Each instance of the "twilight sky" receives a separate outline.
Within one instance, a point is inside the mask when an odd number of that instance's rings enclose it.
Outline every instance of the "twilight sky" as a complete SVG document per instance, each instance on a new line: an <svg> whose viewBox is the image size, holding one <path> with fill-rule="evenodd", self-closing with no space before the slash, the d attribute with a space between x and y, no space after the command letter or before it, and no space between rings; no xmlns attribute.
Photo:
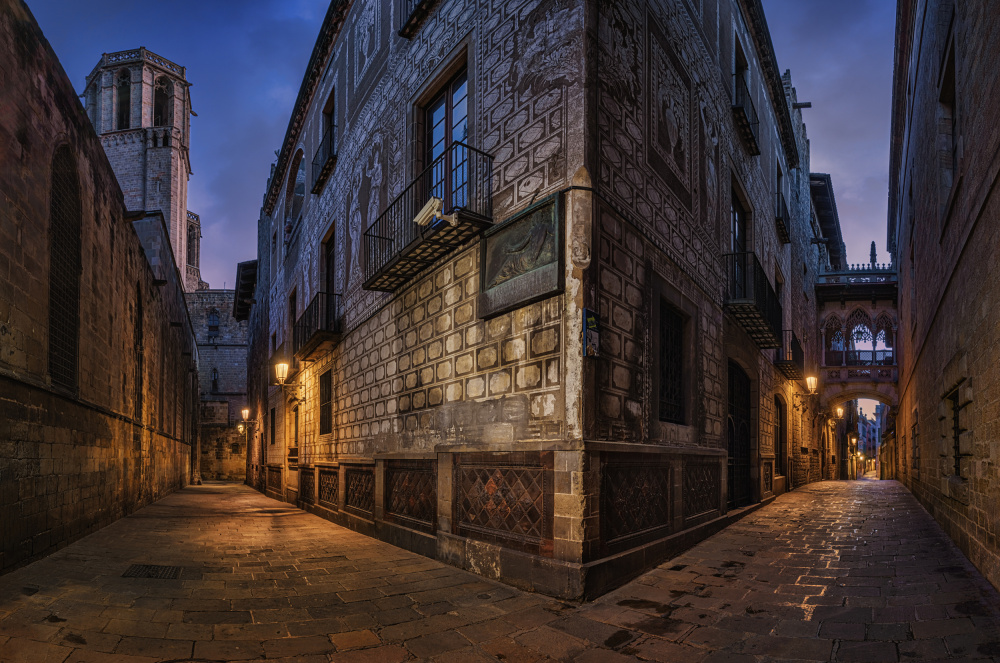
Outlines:
<svg viewBox="0 0 1000 663"><path fill-rule="evenodd" d="M141 3L115 0L26 0L78 92L102 53L144 47L186 67L196 119L192 117L191 170L188 207L202 216L202 278L217 288L233 286L236 263L256 256L256 224L269 168L280 145L305 68L327 6L326 0L147 0ZM763 0L780 69L790 68L799 99L814 104L804 112L811 144L811 170L831 173L850 262L868 262L870 241L876 240L880 262L889 260L885 251L889 126L895 3L888 0Z"/></svg>

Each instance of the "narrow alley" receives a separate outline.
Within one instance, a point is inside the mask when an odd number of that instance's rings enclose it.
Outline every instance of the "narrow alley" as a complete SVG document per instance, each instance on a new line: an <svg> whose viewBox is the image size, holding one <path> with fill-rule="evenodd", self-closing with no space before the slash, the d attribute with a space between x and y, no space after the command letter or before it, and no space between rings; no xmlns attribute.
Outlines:
<svg viewBox="0 0 1000 663"><path fill-rule="evenodd" d="M818 482L784 495L718 534L591 604L567 603L521 591L380 542L268 498L243 485L215 483L185 488L35 563L0 577L0 659L4 661L103 662L271 660L320 661L668 661L672 662L865 661L1000 660L1000 623L997 594L907 491L897 481ZM180 568L150 570L161 578L123 577L137 564Z"/></svg>

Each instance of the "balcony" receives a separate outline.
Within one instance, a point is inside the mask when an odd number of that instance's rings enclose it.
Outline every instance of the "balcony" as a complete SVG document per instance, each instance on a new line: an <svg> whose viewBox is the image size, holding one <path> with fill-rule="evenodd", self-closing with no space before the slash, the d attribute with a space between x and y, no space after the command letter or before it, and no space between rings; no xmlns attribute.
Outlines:
<svg viewBox="0 0 1000 663"><path fill-rule="evenodd" d="M331 125L326 131L315 154L312 165L312 182L311 193L316 194L320 193L326 181L329 177L335 165L337 156L336 127Z"/></svg>
<svg viewBox="0 0 1000 663"><path fill-rule="evenodd" d="M736 75L735 80L735 89L734 102L732 106L737 128L744 140L751 155L756 156L760 154L758 137L759 125L759 119L746 83L742 75Z"/></svg>
<svg viewBox="0 0 1000 663"><path fill-rule="evenodd" d="M473 239L492 224L492 157L462 143L455 142L414 180L385 210L365 233L366 260L363 289L391 292L410 282L441 257Z"/></svg>
<svg viewBox="0 0 1000 663"><path fill-rule="evenodd" d="M398 32L400 36L408 39L414 36L430 12L431 7L436 3L436 0L398 0L398 14L401 19L400 28Z"/></svg>
<svg viewBox="0 0 1000 663"><path fill-rule="evenodd" d="M791 221L787 205L784 197L782 193L778 192L776 196L776 228L777 234L781 242L786 244L791 242L789 230L791 226Z"/></svg>
<svg viewBox="0 0 1000 663"><path fill-rule="evenodd" d="M804 353L800 343L795 334L792 330L783 330L782 335L782 347L776 350L774 364L785 377L791 380L800 380L804 378Z"/></svg>
<svg viewBox="0 0 1000 663"><path fill-rule="evenodd" d="M293 356L300 360L310 359L317 354L331 349L340 341L341 331L339 318L340 308L340 294L318 293L295 323L293 337Z"/></svg>
<svg viewBox="0 0 1000 663"><path fill-rule="evenodd" d="M885 349L881 350L826 350L824 360L824 366L847 366L851 367L862 366L896 366L896 361L893 349Z"/></svg>
<svg viewBox="0 0 1000 663"><path fill-rule="evenodd" d="M722 255L726 268L726 285L725 308L741 325L754 342L762 349L782 348L782 308L777 296L755 254L747 252Z"/></svg>
<svg viewBox="0 0 1000 663"><path fill-rule="evenodd" d="M833 270L828 266L819 273L815 289L818 303L828 302L877 300L882 301L898 301L898 275L894 264L857 264L847 266L842 269Z"/></svg>

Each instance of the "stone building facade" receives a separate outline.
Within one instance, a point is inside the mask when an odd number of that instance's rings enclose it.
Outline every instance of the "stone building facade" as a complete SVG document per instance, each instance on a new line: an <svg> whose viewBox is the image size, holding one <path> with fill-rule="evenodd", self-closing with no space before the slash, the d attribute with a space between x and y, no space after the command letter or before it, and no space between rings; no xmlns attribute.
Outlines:
<svg viewBox="0 0 1000 663"><path fill-rule="evenodd" d="M995 36L1000 28L1000 16L990 3L946 0L899 1L894 72L888 239L889 249L899 266L901 327L909 344L900 364L900 402L890 456L896 459L895 477L905 484L993 584L1000 586L1000 518L995 507L1000 497L1000 451L995 440L999 417L994 397L998 390L997 350L1000 339L1000 309L995 304L1000 293L995 251L1000 242L1000 200L996 185L1000 136L994 116L1000 105L1000 89L995 84Z"/></svg>
<svg viewBox="0 0 1000 663"><path fill-rule="evenodd" d="M0 92L5 105L0 118L0 273L0 572L39 558L189 483L197 422L197 371L194 336L184 303L182 274L176 269L163 213L127 213L121 188L71 84L26 6L17 0L0 3Z"/></svg>
<svg viewBox="0 0 1000 663"><path fill-rule="evenodd" d="M315 46L263 201L255 275L236 296L250 320L249 401L255 426L248 455L248 481L265 492L359 531L519 586L569 598L601 593L788 489L823 477L832 428L802 379L819 364L814 286L838 227L823 227L814 211L805 129L791 80L777 68L760 2L738 0L595 3L577 0L478 3L332 2ZM275 366L288 364L288 378L279 386Z"/></svg>
<svg viewBox="0 0 1000 663"><path fill-rule="evenodd" d="M189 292L208 286L200 280L200 248L201 228L199 216L187 210L187 192L190 173L190 119L192 112L189 88L184 68L144 48L105 54L87 77L83 95L87 113L114 168L129 210L160 210L164 216L177 266L185 278L185 290Z"/></svg>
<svg viewBox="0 0 1000 663"><path fill-rule="evenodd" d="M246 434L238 428L247 402L246 395L247 322L233 319L234 291L205 289L186 295L188 310L197 340L199 361L200 417L200 473L202 479L233 480L244 481L246 474Z"/></svg>

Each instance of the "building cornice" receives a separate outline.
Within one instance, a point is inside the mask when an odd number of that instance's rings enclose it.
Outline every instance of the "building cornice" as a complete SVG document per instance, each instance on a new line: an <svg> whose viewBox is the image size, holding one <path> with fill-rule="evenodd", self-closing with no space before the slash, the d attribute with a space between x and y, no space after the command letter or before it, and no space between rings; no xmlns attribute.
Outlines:
<svg viewBox="0 0 1000 663"><path fill-rule="evenodd" d="M906 122L907 85L913 40L915 14L912 0L899 0L897 6L892 91L890 142L890 158L887 225L887 249L891 256L893 263L898 264L897 255L897 247L899 228L899 192L901 184L902 149Z"/></svg>
<svg viewBox="0 0 1000 663"><path fill-rule="evenodd" d="M272 214L280 190L280 186L307 116L312 98L323 74L325 64L331 53L333 44L338 36L346 15L354 0L333 0L328 9L308 63L292 112L275 168L270 179L264 201L264 212L268 215Z"/></svg>
<svg viewBox="0 0 1000 663"><path fill-rule="evenodd" d="M748 26L755 45L766 86L771 99L778 125L778 133L785 152L788 168L796 168L799 164L799 156L793 127L781 76L762 5L760 0L741 0L748 22Z"/></svg>

